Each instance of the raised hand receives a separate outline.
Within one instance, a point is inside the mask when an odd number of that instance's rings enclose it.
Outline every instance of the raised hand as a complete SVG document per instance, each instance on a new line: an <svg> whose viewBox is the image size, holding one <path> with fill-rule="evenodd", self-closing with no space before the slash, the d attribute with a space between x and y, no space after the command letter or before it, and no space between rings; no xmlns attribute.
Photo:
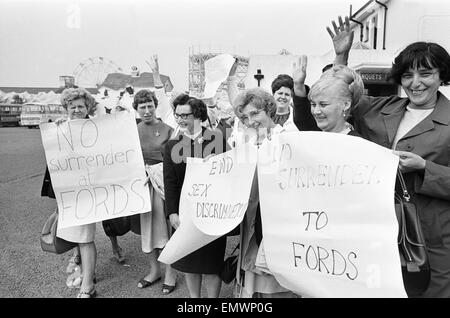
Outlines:
<svg viewBox="0 0 450 318"><path fill-rule="evenodd" d="M163 88L164 86L164 84L162 82L159 71L158 55L157 54L153 54L153 55L150 59L150 61L146 61L146 62L150 67L152 71L155 88Z"/></svg>
<svg viewBox="0 0 450 318"><path fill-rule="evenodd" d="M157 54L153 54L153 55L150 59L150 61L146 61L146 62L149 66L151 69L153 73L159 73L158 55Z"/></svg>
<svg viewBox="0 0 450 318"><path fill-rule="evenodd" d="M294 84L298 83L299 84L304 84L305 82L306 77L307 61L307 56L305 55L301 55L298 60L297 62L294 62L293 67L293 78Z"/></svg>
<svg viewBox="0 0 450 318"><path fill-rule="evenodd" d="M339 24L339 28L333 20L332 22L334 32L328 27L326 28L332 39L334 48L336 55L348 54L351 48L353 41L354 32L350 30L350 24L348 16L345 17L345 24L343 21L341 15L338 18Z"/></svg>
<svg viewBox="0 0 450 318"><path fill-rule="evenodd" d="M293 74L292 74L294 85L294 94L297 96L301 97L305 97L306 95L306 88L304 84L305 82L306 77L307 61L307 56L305 55L301 55L298 60L297 62L294 62L293 67Z"/></svg>

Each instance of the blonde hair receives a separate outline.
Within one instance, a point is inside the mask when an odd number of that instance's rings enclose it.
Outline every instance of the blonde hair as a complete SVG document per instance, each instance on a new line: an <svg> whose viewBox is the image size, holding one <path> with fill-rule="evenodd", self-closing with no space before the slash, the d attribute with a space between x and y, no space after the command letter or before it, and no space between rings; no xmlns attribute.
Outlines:
<svg viewBox="0 0 450 318"><path fill-rule="evenodd" d="M82 99L84 99L86 108L87 108L89 114L93 108L94 109L97 103L93 96L85 89L83 88L66 88L61 94L60 101L62 106L67 110L69 103L75 100Z"/></svg>
<svg viewBox="0 0 450 318"><path fill-rule="evenodd" d="M312 96L327 89L329 87L333 85L337 86L339 89L339 96L332 96L340 100L350 101L352 106L356 105L364 92L364 85L361 76L355 71L343 65L337 65L324 72L318 81L312 85L308 97L311 101Z"/></svg>

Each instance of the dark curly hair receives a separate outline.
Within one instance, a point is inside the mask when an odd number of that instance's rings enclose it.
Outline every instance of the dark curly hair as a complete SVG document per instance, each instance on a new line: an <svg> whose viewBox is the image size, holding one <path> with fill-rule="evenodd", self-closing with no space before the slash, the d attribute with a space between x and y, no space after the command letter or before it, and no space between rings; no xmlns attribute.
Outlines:
<svg viewBox="0 0 450 318"><path fill-rule="evenodd" d="M290 89L293 93L294 87L293 78L290 76L286 74L280 74L274 79L271 85L272 95L282 87L286 87Z"/></svg>
<svg viewBox="0 0 450 318"><path fill-rule="evenodd" d="M450 55L443 47L435 43L429 42L416 42L409 45L403 50L400 53L395 59L390 72L390 77L396 84L401 85L401 78L403 74L411 68L412 69L423 67L427 69L437 68L439 69L440 79L443 85L449 85L450 81Z"/></svg>
<svg viewBox="0 0 450 318"><path fill-rule="evenodd" d="M139 91L135 94L132 106L136 111L139 104L146 103L153 101L156 109L158 105L158 101L155 95L152 91L145 89Z"/></svg>
<svg viewBox="0 0 450 318"><path fill-rule="evenodd" d="M189 105L191 108L192 113L194 117L194 118L199 119L203 122L203 121L207 120L208 116L207 115L207 107L205 103L201 100L194 97L192 97L186 94L179 94L173 101L173 111L175 112L178 105Z"/></svg>

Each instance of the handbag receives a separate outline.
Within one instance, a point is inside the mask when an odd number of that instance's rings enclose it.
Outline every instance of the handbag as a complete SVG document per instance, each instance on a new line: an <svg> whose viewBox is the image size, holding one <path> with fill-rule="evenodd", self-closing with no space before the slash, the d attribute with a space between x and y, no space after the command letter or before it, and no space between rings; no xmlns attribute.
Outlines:
<svg viewBox="0 0 450 318"><path fill-rule="evenodd" d="M232 282L236 277L238 261L238 255L233 255L238 248L239 248L239 244L237 244L230 256L226 258L223 264L221 271L219 275L224 283L228 284Z"/></svg>
<svg viewBox="0 0 450 318"><path fill-rule="evenodd" d="M417 296L424 292L428 287L430 279L430 269L428 255L419 216L415 204L411 202L409 193L408 193L404 179L400 171L398 171L397 175L402 192L402 195L395 193L395 210L399 225L398 243L403 280L406 290L409 296Z"/></svg>
<svg viewBox="0 0 450 318"><path fill-rule="evenodd" d="M121 236L129 232L131 228L130 220L131 219L127 216L123 217L120 217L112 219L110 219L102 221L102 225L105 233L108 237Z"/></svg>
<svg viewBox="0 0 450 318"><path fill-rule="evenodd" d="M56 209L49 217L46 221L43 227L40 238L41 247L43 251L57 254L61 254L66 252L77 246L77 243L67 241L63 239L56 236L57 232L58 216L58 210Z"/></svg>

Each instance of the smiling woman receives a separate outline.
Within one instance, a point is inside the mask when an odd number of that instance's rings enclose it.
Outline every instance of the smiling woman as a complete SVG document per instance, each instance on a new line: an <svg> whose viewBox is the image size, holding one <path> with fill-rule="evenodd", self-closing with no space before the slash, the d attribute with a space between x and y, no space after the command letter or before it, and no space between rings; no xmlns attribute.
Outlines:
<svg viewBox="0 0 450 318"><path fill-rule="evenodd" d="M173 228L177 229L180 225L179 209L182 189L186 171L186 162L188 157L204 158L211 155L225 152L228 147L220 130L210 130L200 125L207 117L207 108L204 102L185 94L180 94L173 102L175 116L180 127L180 134L175 138L168 141L165 149L163 166L166 212ZM173 268L184 273L190 296L196 298L201 296L202 280L205 281L208 297L219 297L221 285L219 274L222 268L226 243L226 236L222 236L173 263Z"/></svg>
<svg viewBox="0 0 450 318"><path fill-rule="evenodd" d="M449 152L450 136L450 101L439 90L439 86L450 84L450 55L443 47L436 43L418 42L409 45L395 58L391 71L392 80L404 89L407 99L398 96L380 97L363 96L357 104L351 108L351 113L356 129L364 138L394 150L399 157L399 167L403 174L408 191L420 217L430 263L431 275L429 286L423 287L421 276L404 273L404 285L409 297L450 297L450 242L449 238L450 230L450 156ZM334 32L327 28L332 39L336 55L335 64L346 64L353 39L353 34L349 27L349 21L346 17L346 23L339 17L339 28L333 20Z"/></svg>
<svg viewBox="0 0 450 318"><path fill-rule="evenodd" d="M94 279L97 256L96 246L94 241L96 228L94 223L59 229L57 229L57 236L71 242L77 243L79 247L79 253L81 256L81 264L83 277L77 298L91 298L96 296L96 291ZM96 101L84 88L66 88L61 95L61 105L68 110L69 120L78 119L85 120L89 118L88 113L95 110ZM50 175L47 167L40 195L55 198ZM53 138L57 139L58 135ZM88 210L81 209L85 212Z"/></svg>

